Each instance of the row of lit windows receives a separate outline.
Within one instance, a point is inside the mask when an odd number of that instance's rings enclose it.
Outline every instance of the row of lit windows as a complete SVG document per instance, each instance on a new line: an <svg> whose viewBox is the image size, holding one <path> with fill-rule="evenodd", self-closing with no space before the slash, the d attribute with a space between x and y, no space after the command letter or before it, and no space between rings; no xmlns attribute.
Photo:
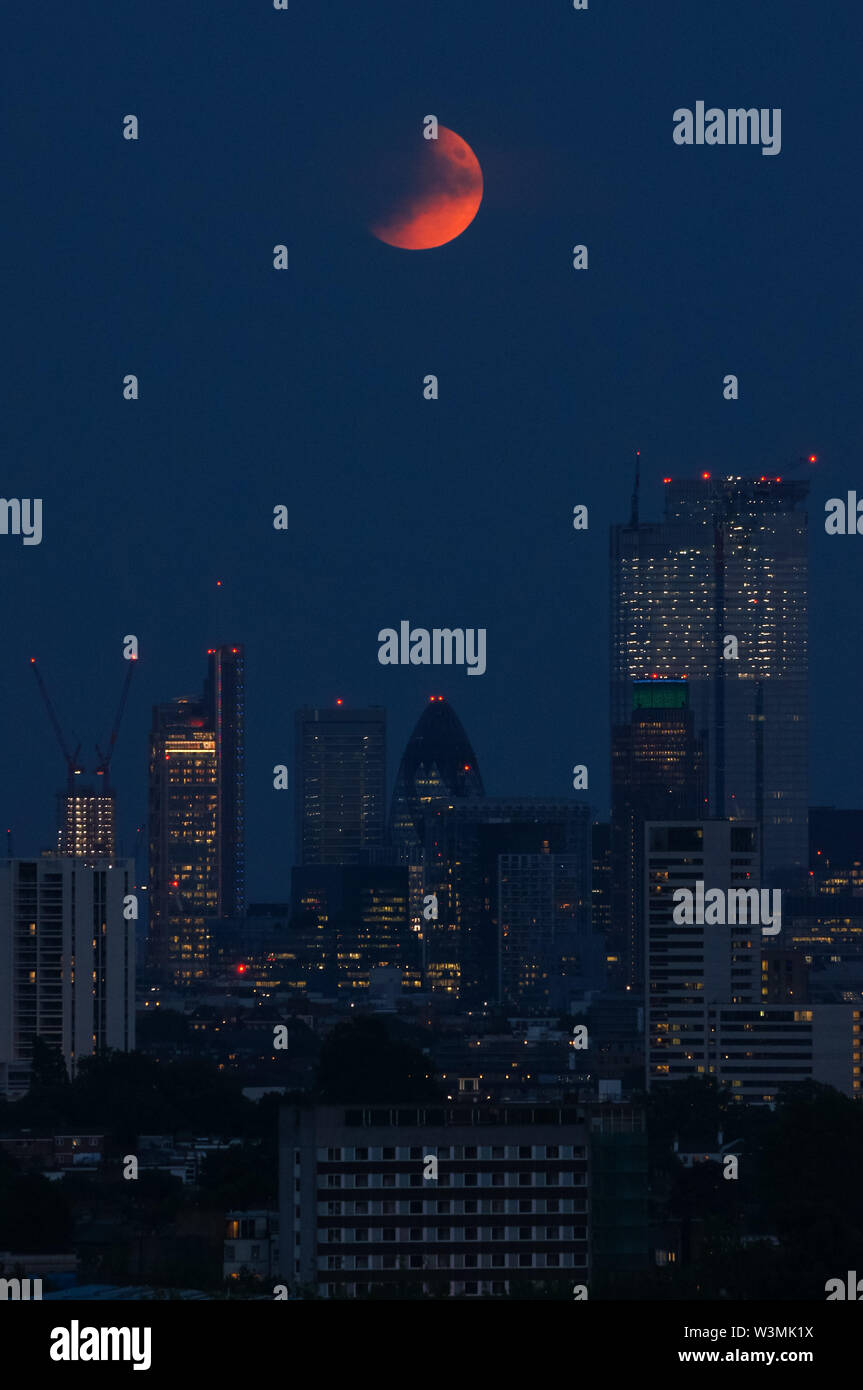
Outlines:
<svg viewBox="0 0 863 1390"><path fill-rule="evenodd" d="M424 1160L427 1155L434 1155L441 1160L539 1159L584 1158L585 1148L568 1145L509 1145L491 1146L430 1144L426 1146L360 1147L339 1147L317 1148L318 1162L361 1161L391 1161ZM299 1150L295 1150L295 1164L299 1163Z"/></svg>
<svg viewBox="0 0 863 1390"><path fill-rule="evenodd" d="M557 1214L584 1210L585 1198L564 1199L503 1199L469 1200L355 1201L331 1201L318 1203L318 1215L323 1216L413 1215L506 1214ZM298 1222L301 1216L301 1208L297 1207L295 1213Z"/></svg>
<svg viewBox="0 0 863 1390"><path fill-rule="evenodd" d="M556 1253L539 1253L464 1255L414 1255L406 1257L388 1256L342 1256L334 1255L318 1258L318 1270L346 1270L397 1269L404 1265L410 1269L509 1268L586 1268L586 1261L582 1256L570 1252Z"/></svg>
<svg viewBox="0 0 863 1390"><path fill-rule="evenodd" d="M569 1226L535 1226L449 1227L442 1226L430 1228L416 1227L399 1230L391 1227L375 1228L333 1228L326 1231L327 1244L357 1243L438 1241L540 1241L585 1239L585 1228Z"/></svg>
<svg viewBox="0 0 863 1390"><path fill-rule="evenodd" d="M440 1173L434 1181L438 1187L472 1186L495 1187L520 1186L558 1186L581 1185L585 1180L584 1175L565 1172L538 1173L530 1172L485 1174ZM424 1181L421 1174L401 1174L329 1174L326 1178L326 1187L330 1189L417 1187Z"/></svg>

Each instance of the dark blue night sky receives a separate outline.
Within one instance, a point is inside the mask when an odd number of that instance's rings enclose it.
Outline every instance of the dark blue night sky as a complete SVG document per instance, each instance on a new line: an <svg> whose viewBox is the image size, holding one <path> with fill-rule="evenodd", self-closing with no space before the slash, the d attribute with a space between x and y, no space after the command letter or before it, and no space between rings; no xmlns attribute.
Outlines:
<svg viewBox="0 0 863 1390"><path fill-rule="evenodd" d="M135 632L142 651L114 769L126 850L146 808L147 731L152 703L201 688L210 644L246 643L249 897L288 896L293 796L271 790L274 763L293 765L293 710L304 703L382 703L390 714L390 775L430 692L445 694L464 722L490 793L570 794L572 764L589 764L591 804L608 813L608 525L628 515L634 449L643 451L642 517L660 516L662 477L703 471L780 474L811 451L811 691L813 804L860 805L861 539L825 536L824 501L862 485L861 418L859 79L863 8L850 3L592 0L584 13L563 0L293 1L285 14L265 0L20 5L5 22L2 495L44 499L44 540L38 547L0 536L4 625L2 826L12 825L18 854L50 843L62 763L26 661L37 654L65 721L86 741L107 738L122 678L121 638ZM382 143L400 141L430 113L461 134L481 159L486 197L469 230L438 251L399 252L368 235L367 204ZM379 666L377 632L405 618L415 625L488 628L488 673ZM702 99L710 105L782 108L782 151L675 146L671 113ZM572 270L573 244L589 245L590 270ZM589 531L572 531L572 506L589 505ZM272 247L289 245L290 270L272 270ZM723 401L722 378L739 375L740 401ZM122 378L137 373L141 399L123 401ZM272 530L275 504L289 506L289 532ZM122 139L124 114L139 116L139 141ZM423 400L425 374L439 375L440 400Z"/></svg>

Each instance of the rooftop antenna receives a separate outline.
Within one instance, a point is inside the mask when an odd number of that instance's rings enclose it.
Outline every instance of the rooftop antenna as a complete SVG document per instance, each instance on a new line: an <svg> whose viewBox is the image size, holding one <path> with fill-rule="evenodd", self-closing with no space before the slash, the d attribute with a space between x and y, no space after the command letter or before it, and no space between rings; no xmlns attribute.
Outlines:
<svg viewBox="0 0 863 1390"><path fill-rule="evenodd" d="M630 524L636 527L639 523L639 502L640 480L640 451L636 451L635 458L635 468L634 489L632 495Z"/></svg>

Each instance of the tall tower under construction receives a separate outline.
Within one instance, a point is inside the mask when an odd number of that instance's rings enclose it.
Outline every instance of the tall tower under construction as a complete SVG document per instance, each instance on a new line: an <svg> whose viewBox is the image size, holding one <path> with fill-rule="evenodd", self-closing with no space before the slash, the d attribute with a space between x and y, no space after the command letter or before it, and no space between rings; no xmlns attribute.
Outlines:
<svg viewBox="0 0 863 1390"><path fill-rule="evenodd" d="M105 752L97 745L98 762L89 770L80 759L81 744L71 751L35 658L31 658L31 664L51 722L58 740L67 770L65 786L57 795L58 811L57 850L60 855L73 857L91 863L98 859L114 859L116 855L116 824L114 791L110 779L110 767L137 657L129 657L118 708Z"/></svg>

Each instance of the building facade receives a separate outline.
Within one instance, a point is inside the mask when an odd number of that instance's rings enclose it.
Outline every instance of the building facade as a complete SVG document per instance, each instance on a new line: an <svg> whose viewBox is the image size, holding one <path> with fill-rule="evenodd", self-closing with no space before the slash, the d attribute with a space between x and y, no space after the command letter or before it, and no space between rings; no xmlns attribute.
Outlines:
<svg viewBox="0 0 863 1390"><path fill-rule="evenodd" d="M179 984L206 976L209 966L209 922L220 915L220 881L218 844L219 770L215 735L208 723L203 701L178 699L155 709L150 741L149 805L150 963Z"/></svg>
<svg viewBox="0 0 863 1390"><path fill-rule="evenodd" d="M477 759L460 720L443 696L432 695L406 746L395 782L390 811L390 838L395 858L409 868L412 930L422 936L426 821L432 812L458 798L482 797L484 789Z"/></svg>
<svg viewBox="0 0 863 1390"><path fill-rule="evenodd" d="M505 989L517 997L522 987L546 1003L561 991L584 989L586 977L603 975L601 936L592 929L591 876L591 819L589 806L564 799L487 797L449 802L427 816L424 894L433 896L436 916L423 921L426 987L474 1006L500 1001Z"/></svg>
<svg viewBox="0 0 863 1390"><path fill-rule="evenodd" d="M0 860L0 1093L15 1099L29 1088L32 1050L36 1037L61 1051L70 1077L74 1075L79 1061L105 1049L131 1050L135 1046L135 920L125 918L125 905L133 895L134 867L131 860L85 862L65 856L44 856L38 859Z"/></svg>
<svg viewBox="0 0 863 1390"><path fill-rule="evenodd" d="M385 845L386 834L386 714L383 708L350 709L339 703L331 709L304 708L296 714L296 864L301 865L346 865L366 863Z"/></svg>
<svg viewBox="0 0 863 1390"><path fill-rule="evenodd" d="M309 962L311 987L317 992L367 995L373 970L397 969L404 989L418 989L421 983L419 939L409 926L408 875L405 866L379 865L296 866L292 872L291 938L304 944Z"/></svg>
<svg viewBox="0 0 863 1390"><path fill-rule="evenodd" d="M806 982L794 968L784 969L790 954L782 944L784 926L766 936L763 920L753 920L766 904L774 915L778 903L774 890L761 891L757 826L732 820L645 825L646 1002L646 1087L696 1076L712 1077L737 1099L759 1104L775 1102L781 1086L810 1079L834 1086L850 1096L860 1095L860 1025L863 1001L813 1005L805 1001ZM704 897L718 889L724 897L720 905L685 920L674 894L687 889L697 903L700 882Z"/></svg>
<svg viewBox="0 0 863 1390"><path fill-rule="evenodd" d="M204 978L209 971L211 922L215 919L241 915L245 905L244 794L244 648L221 646L208 652L208 673L202 697L175 699L154 708L149 751L149 955L151 967L178 983Z"/></svg>
<svg viewBox="0 0 863 1390"><path fill-rule="evenodd" d="M611 725L628 723L632 682L657 677L689 680L695 733L705 738L709 816L754 820L762 826L761 853L765 881L779 884L799 876L807 867L808 749L808 587L807 482L775 479L703 476L689 481L665 480L665 520L661 523L641 523L635 506L629 523L611 528Z"/></svg>
<svg viewBox="0 0 863 1390"><path fill-rule="evenodd" d="M281 1278L289 1288L313 1286L323 1297L406 1296L491 1296L510 1293L527 1283L563 1280L587 1285L590 1270L588 1129L583 1108L556 1106L424 1105L353 1108L284 1106L281 1111L279 1149Z"/></svg>
<svg viewBox="0 0 863 1390"><path fill-rule="evenodd" d="M631 683L631 708L627 722L612 727L611 739L612 820L611 825L611 930L609 934L612 984L641 991L644 970L643 861L644 824L651 820L688 819L704 815L706 793L703 740L695 733L688 681L659 678Z"/></svg>
<svg viewBox="0 0 863 1390"><path fill-rule="evenodd" d="M106 858L111 859L115 853L115 805L113 792L109 790L98 791L91 788L62 794L58 798L60 825L58 833L58 853L90 860Z"/></svg>
<svg viewBox="0 0 863 1390"><path fill-rule="evenodd" d="M205 685L204 700L208 723L214 734L216 759L218 768L217 841L219 888L219 915L232 917L244 914L246 899L245 866L245 664L243 647L224 645L208 650L208 673Z"/></svg>

